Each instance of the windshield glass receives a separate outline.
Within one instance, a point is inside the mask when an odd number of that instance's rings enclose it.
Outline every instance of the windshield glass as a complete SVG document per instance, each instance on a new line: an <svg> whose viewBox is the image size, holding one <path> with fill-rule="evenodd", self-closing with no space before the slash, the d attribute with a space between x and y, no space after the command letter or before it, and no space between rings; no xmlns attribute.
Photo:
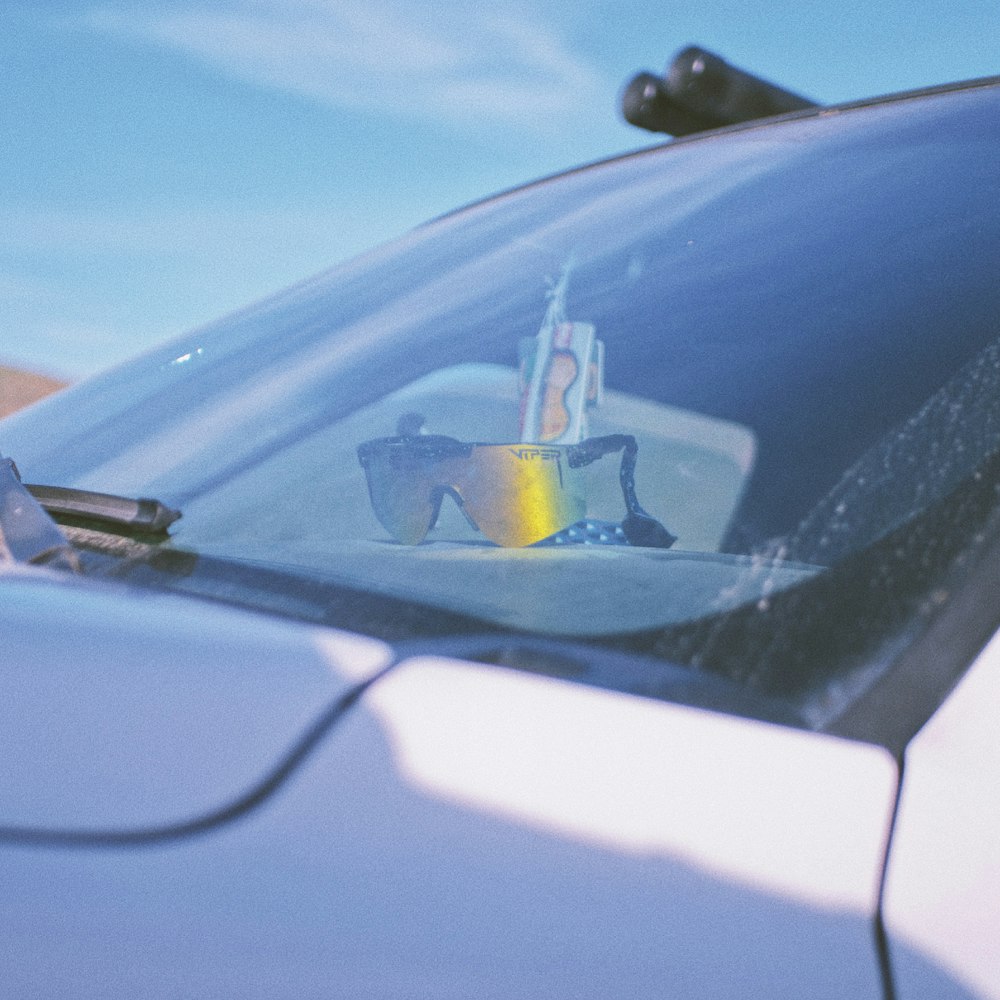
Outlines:
<svg viewBox="0 0 1000 1000"><path fill-rule="evenodd" d="M929 595L991 514L1000 431L997 91L980 88L682 142L540 183L437 221L394 245L215 324L5 424L2 442L28 479L157 498L184 511L167 547L275 567L413 604L426 619L457 614L491 627L598 642L715 672L766 694L793 697L814 723L834 714L920 622ZM375 613L362 627L380 632Z"/></svg>

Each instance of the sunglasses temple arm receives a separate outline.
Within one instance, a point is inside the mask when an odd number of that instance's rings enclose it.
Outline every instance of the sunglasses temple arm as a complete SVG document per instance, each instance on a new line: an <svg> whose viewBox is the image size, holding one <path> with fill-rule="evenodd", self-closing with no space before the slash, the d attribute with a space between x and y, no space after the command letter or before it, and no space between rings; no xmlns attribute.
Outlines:
<svg viewBox="0 0 1000 1000"><path fill-rule="evenodd" d="M635 491L634 476L637 459L638 446L634 437L628 436L623 452L619 475L623 495L628 513L646 513L640 505Z"/></svg>
<svg viewBox="0 0 1000 1000"><path fill-rule="evenodd" d="M572 468L577 468L588 465L606 455L627 448L630 441L634 450L637 451L637 444L633 435L613 434L597 437L589 438L577 444L569 446L568 464Z"/></svg>
<svg viewBox="0 0 1000 1000"><path fill-rule="evenodd" d="M570 467L575 468L587 465L609 453L623 450L620 472L620 482L627 513L621 528L630 544L647 547L670 548L677 538L642 508L638 501L635 489L634 476L638 450L637 440L633 435L613 434L588 439L570 447L568 460Z"/></svg>
<svg viewBox="0 0 1000 1000"><path fill-rule="evenodd" d="M665 526L645 511L639 503L635 490L634 475L637 458L638 446L635 438L630 435L620 435L625 439L620 472L620 482L627 513L622 525L622 530L630 544L648 547L667 548L671 547L677 539Z"/></svg>

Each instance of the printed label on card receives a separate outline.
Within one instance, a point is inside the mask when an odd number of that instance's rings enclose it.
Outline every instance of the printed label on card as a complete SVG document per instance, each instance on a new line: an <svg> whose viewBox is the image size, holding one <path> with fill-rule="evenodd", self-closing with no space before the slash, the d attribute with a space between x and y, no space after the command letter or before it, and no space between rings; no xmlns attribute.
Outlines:
<svg viewBox="0 0 1000 1000"><path fill-rule="evenodd" d="M587 408L600 404L603 388L603 344L595 338L595 327L589 323L568 321L565 314L565 297L571 267L566 266L559 282L550 294L550 302L541 329L536 337L523 338L519 344L520 398L520 434L523 442L555 444L577 444L587 436Z"/></svg>

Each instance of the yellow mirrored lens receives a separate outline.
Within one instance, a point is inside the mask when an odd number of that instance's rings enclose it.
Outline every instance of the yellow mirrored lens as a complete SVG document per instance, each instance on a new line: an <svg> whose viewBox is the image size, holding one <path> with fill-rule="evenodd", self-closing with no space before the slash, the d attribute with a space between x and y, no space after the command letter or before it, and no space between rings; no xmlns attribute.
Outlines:
<svg viewBox="0 0 1000 1000"><path fill-rule="evenodd" d="M576 471L569 469L564 449L528 444L510 445L477 445L455 474L452 484L462 498L465 508L482 533L497 544L513 547L529 545L567 527L585 516L586 506Z"/></svg>
<svg viewBox="0 0 1000 1000"><path fill-rule="evenodd" d="M528 444L498 445L458 445L460 454L430 439L413 445L400 441L373 442L359 451L366 474L372 507L380 523L399 541L410 545L422 542L435 519L444 492L452 492L481 533L497 544L509 547L530 545L564 529L585 516L586 506L578 472L569 468L566 449Z"/></svg>

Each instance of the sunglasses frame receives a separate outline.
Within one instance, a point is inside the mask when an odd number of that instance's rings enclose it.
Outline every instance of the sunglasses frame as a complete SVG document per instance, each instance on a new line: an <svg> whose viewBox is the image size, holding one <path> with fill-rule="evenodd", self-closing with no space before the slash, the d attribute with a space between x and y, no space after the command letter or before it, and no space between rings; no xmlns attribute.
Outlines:
<svg viewBox="0 0 1000 1000"><path fill-rule="evenodd" d="M412 434L374 439L360 444L357 449L359 461L366 473L370 497L374 506L369 468L376 452L392 447L406 448L410 456L427 461L438 461L469 457L475 447L518 449L555 450L565 455L570 469L582 468L613 452L622 451L619 479L627 513L621 526L629 545L668 549L677 539L661 523L646 512L639 503L635 489L634 477L639 445L632 434L615 434L593 437L572 445L549 445L522 443L463 442L446 435ZM472 526L481 531L467 510L454 484L442 482L435 487L431 497L433 512L427 530L431 530L436 523L444 495L450 493ZM426 531L417 544L426 537Z"/></svg>

